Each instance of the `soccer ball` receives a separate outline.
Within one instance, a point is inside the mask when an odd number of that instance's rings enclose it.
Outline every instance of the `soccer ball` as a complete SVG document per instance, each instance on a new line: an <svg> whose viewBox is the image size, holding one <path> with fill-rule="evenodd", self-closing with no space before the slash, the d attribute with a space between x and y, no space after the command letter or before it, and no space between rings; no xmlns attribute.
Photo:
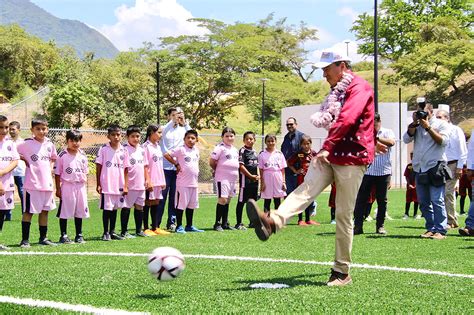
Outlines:
<svg viewBox="0 0 474 315"><path fill-rule="evenodd" d="M152 276L158 280L163 281L167 281L175 279L185 268L185 263L183 254L178 250L174 248L170 247L159 247L154 250L149 257L148 262L148 269Z"/></svg>

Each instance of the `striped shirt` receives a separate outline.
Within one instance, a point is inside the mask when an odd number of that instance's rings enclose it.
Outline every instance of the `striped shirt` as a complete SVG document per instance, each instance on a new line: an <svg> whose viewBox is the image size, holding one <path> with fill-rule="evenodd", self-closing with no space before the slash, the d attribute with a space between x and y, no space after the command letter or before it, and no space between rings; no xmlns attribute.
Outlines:
<svg viewBox="0 0 474 315"><path fill-rule="evenodd" d="M391 147L388 147L388 151L384 154L380 154L376 153L374 160L370 165L366 171L366 175L376 176L380 176L391 175L392 172L391 167ZM381 138L385 138L395 140L394 132L390 129L381 127L377 133L377 137Z"/></svg>

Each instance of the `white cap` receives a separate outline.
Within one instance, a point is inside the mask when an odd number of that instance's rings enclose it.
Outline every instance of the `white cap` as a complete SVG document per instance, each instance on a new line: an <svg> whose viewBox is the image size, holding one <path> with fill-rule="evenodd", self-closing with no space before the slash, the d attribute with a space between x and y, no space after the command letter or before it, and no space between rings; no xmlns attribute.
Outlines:
<svg viewBox="0 0 474 315"><path fill-rule="evenodd" d="M416 100L416 101L418 104L423 103L427 102L426 101L425 97L418 97Z"/></svg>
<svg viewBox="0 0 474 315"><path fill-rule="evenodd" d="M320 59L320 61L314 64L312 68L324 68L328 66L333 63L341 61L349 61L350 63L351 59L349 57L342 53L334 50L327 50L322 52Z"/></svg>
<svg viewBox="0 0 474 315"><path fill-rule="evenodd" d="M447 112L448 114L450 111L450 106L446 104L439 104L438 106L438 110L443 110Z"/></svg>

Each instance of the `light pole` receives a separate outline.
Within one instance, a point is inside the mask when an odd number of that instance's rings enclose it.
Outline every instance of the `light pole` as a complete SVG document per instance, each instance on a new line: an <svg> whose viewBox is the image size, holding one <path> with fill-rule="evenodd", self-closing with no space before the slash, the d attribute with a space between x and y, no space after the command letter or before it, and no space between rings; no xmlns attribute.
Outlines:
<svg viewBox="0 0 474 315"><path fill-rule="evenodd" d="M344 42L346 45L346 54L348 58L349 56L349 45L350 41L349 40L345 40Z"/></svg>
<svg viewBox="0 0 474 315"><path fill-rule="evenodd" d="M265 110L264 112L265 106L265 82L269 80L270 79L264 78L259 79L262 81L262 98L261 115L262 123L261 128L262 146L262 151L264 148L264 130L265 114Z"/></svg>
<svg viewBox="0 0 474 315"><path fill-rule="evenodd" d="M378 112L378 12L377 14L378 8L378 4L377 0L374 0L374 100L375 112Z"/></svg>

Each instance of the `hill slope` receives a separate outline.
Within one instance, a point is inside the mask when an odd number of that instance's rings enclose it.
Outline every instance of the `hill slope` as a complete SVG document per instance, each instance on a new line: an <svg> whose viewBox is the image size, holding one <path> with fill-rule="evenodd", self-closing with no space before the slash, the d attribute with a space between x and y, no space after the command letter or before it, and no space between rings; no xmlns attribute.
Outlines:
<svg viewBox="0 0 474 315"><path fill-rule="evenodd" d="M61 47L67 45L73 47L77 53L81 58L87 52L94 52L96 58L113 58L118 52L117 48L104 36L97 31L78 21L57 18L28 0L0 0L0 24L11 24L15 23L19 25L29 33L39 37L45 41L54 40L57 45Z"/></svg>

